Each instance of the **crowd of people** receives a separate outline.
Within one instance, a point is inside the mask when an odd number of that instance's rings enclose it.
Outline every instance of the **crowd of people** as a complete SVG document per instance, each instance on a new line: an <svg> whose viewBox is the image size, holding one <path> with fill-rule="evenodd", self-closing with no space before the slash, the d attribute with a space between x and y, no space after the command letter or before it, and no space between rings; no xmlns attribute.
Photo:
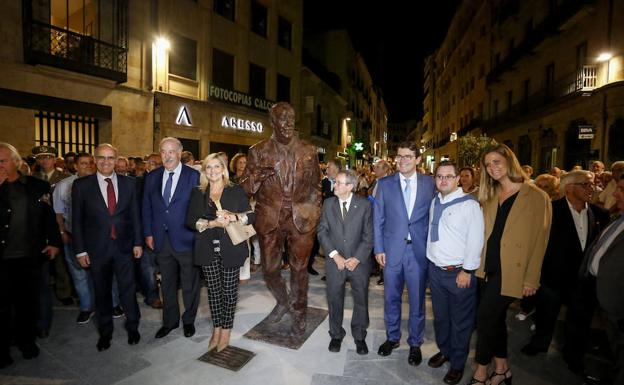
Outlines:
<svg viewBox="0 0 624 385"><path fill-rule="evenodd" d="M329 317L330 352L339 352L346 332L342 327L346 281L350 282L354 302L350 328L359 354L367 354L368 302L369 278L376 273L383 288L386 341L378 347L379 356L388 356L400 345L403 291L408 289L408 364L421 364L425 322L425 292L429 288L433 308L435 337L439 352L428 359L428 365L437 368L449 363L443 382L456 385L463 378L471 336L476 331L476 368L468 384L511 384L512 374L508 361L506 314L513 301L522 300L520 321L532 315L534 332L520 352L533 357L549 350L562 306L566 308L561 354L571 371L582 375L592 320L597 308L607 317L616 366L606 377L618 384L623 384L624 328L624 303L620 298L624 233L624 161L614 162L608 172L601 161L594 161L587 171L578 166L567 172L555 168L532 179L532 166L521 166L512 150L500 143L485 150L477 167L459 167L451 161L440 162L432 173L421 168L418 148L412 142L399 144L394 162L384 160L349 170L338 159L319 164L323 177L318 185L323 203L316 241L308 260L307 273L317 275L314 265L316 257L324 255ZM207 286L213 328L208 350L222 351L228 346L235 315L239 284L261 268L259 237L235 244L224 229L232 222L255 224L254 200L243 187L248 154L211 154L200 163L176 138L163 138L158 152L142 157L124 157L110 144L100 144L93 153L68 153L60 157L52 146L38 146L24 159L11 144L0 142L0 368L13 364L9 346L16 345L27 360L38 356L37 338L46 338L51 330L54 296L64 305L78 304L77 324L84 324L96 317L99 336L96 346L100 351L111 347L114 318L124 316L129 345L140 343L138 291L148 306L162 310L162 325L154 338L163 338L182 324L185 337L193 337L202 284ZM287 256L271 269L289 268Z"/></svg>

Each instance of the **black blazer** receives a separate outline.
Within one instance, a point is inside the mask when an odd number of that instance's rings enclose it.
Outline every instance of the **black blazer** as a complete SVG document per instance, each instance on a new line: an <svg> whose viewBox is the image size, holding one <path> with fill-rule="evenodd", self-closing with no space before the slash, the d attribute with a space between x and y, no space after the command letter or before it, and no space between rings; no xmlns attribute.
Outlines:
<svg viewBox="0 0 624 385"><path fill-rule="evenodd" d="M137 196L136 182L134 178L117 174L118 187L116 208L114 214L110 215L98 184L96 174L76 179L73 184L72 193L72 214L73 246L76 254L86 252L92 257L96 257L107 250L107 242L111 242L110 233L113 223L116 230L118 246L122 252L132 253L132 248L143 244L141 232L141 226Z"/></svg>
<svg viewBox="0 0 624 385"><path fill-rule="evenodd" d="M220 252L223 262L223 267L228 268L238 267L242 266L249 254L247 242L243 242L237 245L233 245L225 229L221 228L208 229L201 233L197 232L195 224L201 218L205 218L211 220L215 218L216 208L215 203L209 204L209 196L197 188L192 190L186 221L187 226L195 232L195 239L193 252L195 264L201 266L209 265L212 261L214 257L214 247L212 241L219 238L220 244ZM235 213L244 213L251 210L248 198L243 188L238 185L225 186L220 201L222 209ZM255 213L247 214L248 220L248 224L253 224L255 220ZM206 190L209 191L209 185Z"/></svg>
<svg viewBox="0 0 624 385"><path fill-rule="evenodd" d="M321 182L322 200L324 201L329 198L336 196L331 188L331 182L328 177L324 177Z"/></svg>
<svg viewBox="0 0 624 385"><path fill-rule="evenodd" d="M20 176L16 183L20 183L24 185L27 193L27 218L25 219L27 223L28 243L28 254L32 257L43 257L41 252L48 244L60 248L62 247L62 242L58 226L55 219L55 215L51 206L50 185L49 183L30 176ZM7 183L3 183L0 187L0 259L2 259L4 252L4 246L9 235L9 227L11 220L12 211L8 195Z"/></svg>
<svg viewBox="0 0 624 385"><path fill-rule="evenodd" d="M583 260L583 251L576 230L573 218L565 197L552 202L553 214L549 240L542 267L541 284L558 291L563 295L571 293L577 281L579 269ZM588 232L585 249L587 250L596 237L609 222L609 216L607 211L593 204L588 204Z"/></svg>

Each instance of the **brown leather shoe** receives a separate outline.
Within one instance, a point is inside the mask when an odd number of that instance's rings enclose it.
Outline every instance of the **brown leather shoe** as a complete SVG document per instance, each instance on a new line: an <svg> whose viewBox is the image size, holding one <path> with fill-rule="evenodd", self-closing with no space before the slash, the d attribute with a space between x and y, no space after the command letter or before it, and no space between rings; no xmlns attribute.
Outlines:
<svg viewBox="0 0 624 385"><path fill-rule="evenodd" d="M157 309L162 309L163 307L163 303L161 299L159 298L155 299L150 305L152 308Z"/></svg>
<svg viewBox="0 0 624 385"><path fill-rule="evenodd" d="M463 376L463 370L461 370L450 368L449 370L443 379L444 383L451 385L454 385L459 383Z"/></svg>
<svg viewBox="0 0 624 385"><path fill-rule="evenodd" d="M443 364L449 360L448 357L444 356L440 351L430 358L427 365L433 368L438 368L442 366Z"/></svg>

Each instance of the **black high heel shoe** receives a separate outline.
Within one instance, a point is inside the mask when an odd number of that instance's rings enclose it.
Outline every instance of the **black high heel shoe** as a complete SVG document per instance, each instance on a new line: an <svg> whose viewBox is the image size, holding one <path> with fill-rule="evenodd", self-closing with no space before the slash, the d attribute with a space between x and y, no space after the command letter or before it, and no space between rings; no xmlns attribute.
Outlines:
<svg viewBox="0 0 624 385"><path fill-rule="evenodd" d="M492 379L497 376L502 376L505 378L498 384L512 385L512 374L510 373L510 369L507 369L505 372L501 373L495 372L497 371L492 372L490 376L489 377L489 381L490 385L492 383Z"/></svg>
<svg viewBox="0 0 624 385"><path fill-rule="evenodd" d="M466 385L483 384L485 385L488 380L482 381L478 380L473 377Z"/></svg>

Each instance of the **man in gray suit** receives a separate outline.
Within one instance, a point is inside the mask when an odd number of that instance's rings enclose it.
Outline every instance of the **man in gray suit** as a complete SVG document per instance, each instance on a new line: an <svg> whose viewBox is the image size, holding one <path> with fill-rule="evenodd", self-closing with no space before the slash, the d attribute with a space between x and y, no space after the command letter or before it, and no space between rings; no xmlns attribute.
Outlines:
<svg viewBox="0 0 624 385"><path fill-rule="evenodd" d="M351 324L351 330L356 346L358 354L368 354L368 348L365 341L367 328L369 324L368 303L368 288L371 265L371 252L373 245L372 208L368 200L352 194L357 182L357 175L351 170L338 172L335 181L334 192L335 196L325 200L317 233L320 244L327 253L326 266L326 281L331 341L328 350L339 353L342 341L346 333L342 326L344 306L345 282L350 280L354 306Z"/></svg>
<svg viewBox="0 0 624 385"><path fill-rule="evenodd" d="M622 294L624 290L624 282L622 278L624 274L624 174L618 181L613 195L619 214L619 218L606 228L589 250L587 257L587 272L596 277L596 294L601 307L605 310L610 321L609 334L615 360L615 375L613 384L624 385L624 298Z"/></svg>

